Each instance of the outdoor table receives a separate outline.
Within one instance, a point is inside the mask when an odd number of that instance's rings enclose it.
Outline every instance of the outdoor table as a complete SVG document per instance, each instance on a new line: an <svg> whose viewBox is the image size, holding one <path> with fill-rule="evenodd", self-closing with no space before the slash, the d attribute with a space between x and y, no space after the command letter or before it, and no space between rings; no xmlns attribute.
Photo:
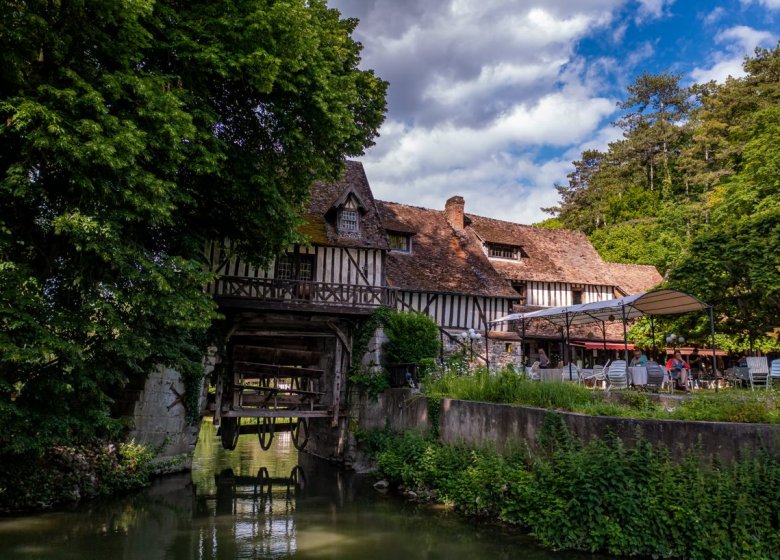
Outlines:
<svg viewBox="0 0 780 560"><path fill-rule="evenodd" d="M541 381L563 381L563 369L557 368L545 368L543 369L539 369L539 372Z"/></svg>
<svg viewBox="0 0 780 560"><path fill-rule="evenodd" d="M634 366L629 368L632 384L636 386L647 385L647 368L644 366Z"/></svg>

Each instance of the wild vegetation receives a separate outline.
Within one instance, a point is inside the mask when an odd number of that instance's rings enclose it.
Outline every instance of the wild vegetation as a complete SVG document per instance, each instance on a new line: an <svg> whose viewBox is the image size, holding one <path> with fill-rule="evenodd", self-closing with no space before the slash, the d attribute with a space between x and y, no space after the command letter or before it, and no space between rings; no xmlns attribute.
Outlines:
<svg viewBox="0 0 780 560"><path fill-rule="evenodd" d="M622 116L615 124L623 130L623 139L609 144L607 151L587 150L575 164L567 185L557 186L561 199L557 207L545 209L556 216L544 225L585 231L604 259L620 262L656 265L668 278L668 286L689 292L714 305L719 318L720 345L728 349L780 349L777 336L766 336L780 326L780 129L780 47L759 50L744 62L745 77L684 87L680 74L640 75L628 89L627 97L620 105ZM700 318L688 317L668 327L688 334L691 342L707 343L708 324Z"/></svg>
<svg viewBox="0 0 780 560"><path fill-rule="evenodd" d="M532 453L519 442L514 452L500 455L491 450L439 444L436 440L416 432L399 434L383 431L363 434L363 441L378 463L378 475L439 502L447 504L468 515L500 520L527 529L546 547L605 553L615 555L701 559L780 559L780 514L776 506L780 497L780 461L767 455L746 457L731 465L703 464L693 451L684 463L673 463L666 451L658 450L642 440L630 449L611 437L583 445L569 434L557 415L551 412L539 437L537 452Z"/></svg>
<svg viewBox="0 0 780 560"><path fill-rule="evenodd" d="M354 330L353 359L349 375L349 382L360 389L366 391L370 397L374 398L390 386L390 374L387 368L400 364L418 364L421 376L431 367L440 350L440 337L437 325L428 315L416 312L400 312L387 308L380 308L369 317L362 320ZM363 364L363 358L368 349L369 342L379 328L383 329L385 339L382 349L386 364L372 364L367 367Z"/></svg>
<svg viewBox="0 0 780 560"><path fill-rule="evenodd" d="M386 83L359 67L361 45L351 38L357 21L342 18L322 0L213 0L134 2L114 0L58 1L5 2L0 13L0 408L0 464L37 464L49 449L87 446L121 436L122 426L111 414L112 400L132 376L144 376L158 364L176 368L187 382L186 406L194 419L208 329L217 317L212 299L202 288L210 280L204 266L205 241L230 239L230 249L259 266L300 238L298 227L311 182L339 177L345 157L359 155L372 144L384 116Z"/></svg>
<svg viewBox="0 0 780 560"><path fill-rule="evenodd" d="M616 394L609 398L602 392L572 383L534 382L510 367L490 374L485 367L479 367L464 376L460 368L445 368L437 374L428 376L423 384L426 395L439 399L445 397L469 400L521 405L601 416L757 423L780 423L780 394L776 391L761 391L757 393L741 390L729 390L716 394L711 393L697 394L671 408L655 403L644 393L632 391L622 392L618 401Z"/></svg>

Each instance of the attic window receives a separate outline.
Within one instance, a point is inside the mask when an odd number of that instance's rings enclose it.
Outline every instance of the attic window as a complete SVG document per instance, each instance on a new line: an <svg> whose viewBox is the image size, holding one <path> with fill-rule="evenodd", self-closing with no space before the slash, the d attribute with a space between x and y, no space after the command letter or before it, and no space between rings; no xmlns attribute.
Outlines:
<svg viewBox="0 0 780 560"><path fill-rule="evenodd" d="M411 252L411 237L409 234L401 233L389 232L388 237L390 248L393 251L409 253Z"/></svg>
<svg viewBox="0 0 780 560"><path fill-rule="evenodd" d="M358 211L350 209L342 209L339 213L338 228L340 232L354 233L359 231L359 224Z"/></svg>
<svg viewBox="0 0 780 560"><path fill-rule="evenodd" d="M488 243L487 246L488 252L488 256L492 258L500 258L505 259L518 260L523 257L529 257L523 250L521 246L493 243Z"/></svg>

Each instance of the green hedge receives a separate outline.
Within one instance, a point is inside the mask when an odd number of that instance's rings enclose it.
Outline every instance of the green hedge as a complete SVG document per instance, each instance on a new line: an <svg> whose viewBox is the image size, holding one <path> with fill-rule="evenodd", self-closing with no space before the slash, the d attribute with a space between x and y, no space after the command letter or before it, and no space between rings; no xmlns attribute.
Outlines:
<svg viewBox="0 0 780 560"><path fill-rule="evenodd" d="M780 558L780 461L767 455L745 458L732 465L705 465L693 455L680 465L673 462L666 451L654 449L645 441L627 450L618 440L609 437L583 446L568 433L559 416L551 413L539 440L541 451L532 457L525 446L502 456L490 450L442 445L418 433L375 432L366 436L365 443L376 459L380 475L410 488L427 489L438 501L449 504L469 515L489 517L526 528L546 547L613 554L701 559Z"/></svg>

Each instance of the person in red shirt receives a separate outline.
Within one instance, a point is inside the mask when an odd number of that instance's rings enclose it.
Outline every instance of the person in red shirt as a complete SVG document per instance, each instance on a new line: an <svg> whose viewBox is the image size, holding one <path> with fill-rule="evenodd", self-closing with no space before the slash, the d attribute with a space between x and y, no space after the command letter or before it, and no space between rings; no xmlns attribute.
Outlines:
<svg viewBox="0 0 780 560"><path fill-rule="evenodd" d="M678 388L681 388L687 392L689 390L687 386L687 380L690 370L689 364L683 360L682 355L680 351L675 351L674 356L667 361L666 368L670 375L671 379L675 380Z"/></svg>

